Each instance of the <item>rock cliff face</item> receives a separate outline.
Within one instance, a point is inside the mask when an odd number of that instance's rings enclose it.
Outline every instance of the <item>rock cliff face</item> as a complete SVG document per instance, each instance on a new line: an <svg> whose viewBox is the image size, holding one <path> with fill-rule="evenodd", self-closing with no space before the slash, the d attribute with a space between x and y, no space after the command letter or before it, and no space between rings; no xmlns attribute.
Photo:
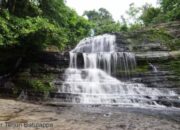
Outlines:
<svg viewBox="0 0 180 130"><path fill-rule="evenodd" d="M180 59L180 48L179 33L180 21L175 21L177 22L163 24L135 32L128 33L124 34L116 34L117 39L117 43L119 46L123 46L128 50L136 54L137 66L136 70L132 74L130 80L137 82L145 83L147 87L166 88L170 88L175 90L176 92L180 93Z"/></svg>
<svg viewBox="0 0 180 130"><path fill-rule="evenodd" d="M180 22L175 22L170 24L160 25L155 28L148 28L140 31L125 33L113 33L116 35L117 51L123 51L132 52L135 54L137 62L137 66L128 79L134 82L144 83L147 87L164 88L171 88L180 94L180 51L179 32ZM62 53L58 52L45 52L38 55L32 62L31 59L25 59L23 63L17 73L4 82L1 82L1 96L3 95L7 96L13 93L17 96L23 91L33 91L35 97L34 89L37 92L41 91L50 92L56 92L56 83L55 86L50 83L55 80L62 80L64 71L69 65L69 53L67 52ZM79 64L82 65L84 61L78 60ZM117 74L116 77L119 78L122 76ZM0 80L3 81L3 75ZM81 54L78 55L81 57Z"/></svg>

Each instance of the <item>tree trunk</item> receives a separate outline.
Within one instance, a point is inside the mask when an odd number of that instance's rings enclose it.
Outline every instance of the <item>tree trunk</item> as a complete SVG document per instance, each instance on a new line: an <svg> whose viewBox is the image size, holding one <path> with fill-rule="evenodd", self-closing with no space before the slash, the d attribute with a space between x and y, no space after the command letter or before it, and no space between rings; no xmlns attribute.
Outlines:
<svg viewBox="0 0 180 130"><path fill-rule="evenodd" d="M16 5L16 0L8 0L7 5L8 8L11 13L14 13Z"/></svg>
<svg viewBox="0 0 180 130"><path fill-rule="evenodd" d="M13 14L14 13L16 5L16 0L14 0L13 2L12 9Z"/></svg>

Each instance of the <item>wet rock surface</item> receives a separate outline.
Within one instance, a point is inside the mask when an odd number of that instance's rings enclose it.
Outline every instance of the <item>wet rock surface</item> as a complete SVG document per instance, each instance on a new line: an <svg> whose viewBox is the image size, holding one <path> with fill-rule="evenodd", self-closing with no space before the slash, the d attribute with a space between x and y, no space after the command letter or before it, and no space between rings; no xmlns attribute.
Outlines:
<svg viewBox="0 0 180 130"><path fill-rule="evenodd" d="M34 130L38 129L57 130L112 130L134 130L136 129L145 130L149 129L154 130L180 130L180 115L178 110L170 111L168 109L152 110L136 108L132 109L133 108L124 108L105 106L101 106L95 105L91 106L83 105L68 105L66 104L54 105L48 103L43 105L31 104L12 100L8 100L0 99L0 125L0 130ZM46 128L39 127L39 128L34 127L30 127L16 126L7 127L4 122L17 124L32 123L42 123L50 125Z"/></svg>

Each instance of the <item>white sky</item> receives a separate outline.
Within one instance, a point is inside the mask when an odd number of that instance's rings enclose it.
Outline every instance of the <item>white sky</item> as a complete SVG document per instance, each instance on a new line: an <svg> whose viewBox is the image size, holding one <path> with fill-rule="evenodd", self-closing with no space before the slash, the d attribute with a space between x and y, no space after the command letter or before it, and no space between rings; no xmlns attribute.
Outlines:
<svg viewBox="0 0 180 130"><path fill-rule="evenodd" d="M135 6L140 7L146 3L149 3L153 5L153 6L157 6L157 0L66 0L68 6L76 10L79 15L82 15L85 10L93 10L93 9L97 10L102 7L107 9L112 15L115 20L120 20L120 16L122 15L126 16L125 12L129 9L129 4L134 3L135 3Z"/></svg>

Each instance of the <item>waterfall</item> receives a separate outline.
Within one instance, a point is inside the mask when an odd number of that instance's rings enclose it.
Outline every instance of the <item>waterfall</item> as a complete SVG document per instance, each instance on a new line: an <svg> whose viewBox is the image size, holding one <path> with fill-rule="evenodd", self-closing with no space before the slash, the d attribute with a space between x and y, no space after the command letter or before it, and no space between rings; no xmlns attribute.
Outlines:
<svg viewBox="0 0 180 130"><path fill-rule="evenodd" d="M115 44L116 39L114 35L110 35L106 34L104 35L102 35L94 37L84 39L77 45L75 49L73 49L70 53L70 68L77 68L77 56L78 54L82 54L84 63L84 68L99 68L106 72L110 75L113 73L115 73L117 70L122 71L126 74L127 74L136 67L136 62L134 54L133 54L129 52L116 52L116 42Z"/></svg>
<svg viewBox="0 0 180 130"><path fill-rule="evenodd" d="M172 91L166 90L162 91L158 89L154 88L148 88L142 84L138 83L134 83L127 81L120 81L111 75L115 73L120 73L123 75L128 75L133 71L136 66L136 62L134 54L129 52L117 52L116 41L116 37L113 35L106 34L98 36L87 38L82 40L70 53L70 63L69 67L65 72L64 76L65 80L59 89L59 93L69 93L76 96L70 101L74 103L91 104L107 104L130 105L137 106L142 105L157 105L156 100L161 96L175 96L176 94ZM78 61L83 60L81 67L78 66ZM78 58L78 55L81 55L81 58Z"/></svg>
<svg viewBox="0 0 180 130"><path fill-rule="evenodd" d="M156 73L159 71L157 69L156 66L152 65L154 64L149 63L149 67L151 67L152 71Z"/></svg>
<svg viewBox="0 0 180 130"><path fill-rule="evenodd" d="M90 31L90 35L92 38L95 34L95 33L94 29L91 29Z"/></svg>

